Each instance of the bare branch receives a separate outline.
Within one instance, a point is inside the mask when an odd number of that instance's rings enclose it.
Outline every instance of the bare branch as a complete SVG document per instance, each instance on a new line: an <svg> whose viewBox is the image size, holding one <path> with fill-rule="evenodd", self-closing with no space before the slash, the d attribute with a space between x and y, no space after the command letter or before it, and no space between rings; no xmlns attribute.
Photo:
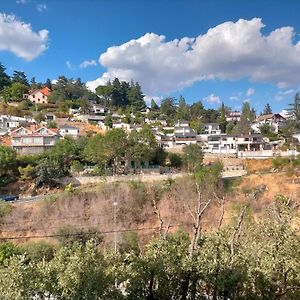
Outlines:
<svg viewBox="0 0 300 300"><path fill-rule="evenodd" d="M154 198L153 199L153 204L155 211L153 212L157 215L159 223L160 223L159 228L159 232L160 236L163 236L162 232L163 230L163 224L164 224L163 220L161 216L160 209L158 207L156 202Z"/></svg>
<svg viewBox="0 0 300 300"><path fill-rule="evenodd" d="M245 205L241 211L239 217L238 221L237 226L236 226L231 239L231 262L233 262L233 258L235 253L235 244L238 240L240 236L242 224L244 217L244 215L248 206L249 205Z"/></svg>
<svg viewBox="0 0 300 300"><path fill-rule="evenodd" d="M218 223L218 227L217 229L219 233L220 230L223 222L225 211L225 199L223 196L222 198L219 202L221 206L221 213L220 218Z"/></svg>

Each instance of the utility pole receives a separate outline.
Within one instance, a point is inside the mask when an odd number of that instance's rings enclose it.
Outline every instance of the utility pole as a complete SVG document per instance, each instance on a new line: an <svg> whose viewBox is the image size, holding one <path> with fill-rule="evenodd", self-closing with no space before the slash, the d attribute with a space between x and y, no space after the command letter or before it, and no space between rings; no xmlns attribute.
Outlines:
<svg viewBox="0 0 300 300"><path fill-rule="evenodd" d="M113 204L114 223L114 252L117 253L117 233L116 229L117 231L116 216L117 204L119 203L115 202Z"/></svg>
<svg viewBox="0 0 300 300"><path fill-rule="evenodd" d="M113 204L113 211L114 227L114 251L116 255L117 252L117 225L116 220L117 204L119 203L115 202ZM118 288L117 277L115 277L115 286L116 290Z"/></svg>

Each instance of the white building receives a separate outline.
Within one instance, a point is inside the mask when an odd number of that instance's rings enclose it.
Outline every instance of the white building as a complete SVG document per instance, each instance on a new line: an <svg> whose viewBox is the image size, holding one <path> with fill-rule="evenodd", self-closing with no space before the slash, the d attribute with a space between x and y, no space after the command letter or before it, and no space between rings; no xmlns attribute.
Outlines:
<svg viewBox="0 0 300 300"><path fill-rule="evenodd" d="M255 121L251 126L251 127L256 133L260 133L260 127L263 125L267 124L271 126L273 128L275 133L279 133L277 132L284 126L286 122L286 118L281 115L282 114L276 113L274 114L270 114L264 115L257 117Z"/></svg>
<svg viewBox="0 0 300 300"><path fill-rule="evenodd" d="M212 135L213 134L221 134L221 129L220 131L219 124L217 123L205 123L204 126L204 134Z"/></svg>
<svg viewBox="0 0 300 300"><path fill-rule="evenodd" d="M59 127L59 133L62 137L69 136L76 139L77 138L79 137L79 128L75 127L76 126L63 125Z"/></svg>
<svg viewBox="0 0 300 300"><path fill-rule="evenodd" d="M232 112L228 112L226 115L226 121L229 122L239 122L241 118L241 112L237 111L230 111Z"/></svg>

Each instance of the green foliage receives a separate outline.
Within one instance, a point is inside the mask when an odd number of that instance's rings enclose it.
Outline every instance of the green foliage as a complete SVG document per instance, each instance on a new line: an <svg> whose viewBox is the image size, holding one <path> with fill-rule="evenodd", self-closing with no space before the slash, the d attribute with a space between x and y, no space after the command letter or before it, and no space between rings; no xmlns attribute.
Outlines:
<svg viewBox="0 0 300 300"><path fill-rule="evenodd" d="M27 93L28 93L28 86L25 85L19 82L13 82L11 86L5 86L2 92L3 97L6 102L12 101L15 102L21 102L23 99L23 95Z"/></svg>
<svg viewBox="0 0 300 300"><path fill-rule="evenodd" d="M76 160L74 160L71 165L71 172L74 173L79 173L83 171L84 169L84 167L80 161Z"/></svg>
<svg viewBox="0 0 300 300"><path fill-rule="evenodd" d="M11 212L13 208L11 204L4 201L0 200L0 223L2 222L5 217L6 216L11 213Z"/></svg>
<svg viewBox="0 0 300 300"><path fill-rule="evenodd" d="M47 124L47 128L51 128L49 129L53 128L51 129L57 128L57 123L54 121L52 121Z"/></svg>
<svg viewBox="0 0 300 300"><path fill-rule="evenodd" d="M197 168L198 168L202 165L203 157L204 156L202 150L200 146L195 144L191 144L186 146L185 146L183 150L183 163L185 167L188 172L195 172Z"/></svg>
<svg viewBox="0 0 300 300"><path fill-rule="evenodd" d="M281 157L277 157L273 159L272 162L274 169L280 170L286 166L290 163L290 160L287 158Z"/></svg>
<svg viewBox="0 0 300 300"><path fill-rule="evenodd" d="M33 166L29 164L25 167L18 167L18 170L20 174L20 179L23 180L30 180L34 178L36 176L35 167L33 167Z"/></svg>
<svg viewBox="0 0 300 300"><path fill-rule="evenodd" d="M93 240L95 244L99 244L102 242L103 238L101 234L97 229L93 228L83 229L70 226L66 226L61 228L56 232L57 238L61 243L65 245L69 245L75 243L85 244L89 242L87 241Z"/></svg>
<svg viewBox="0 0 300 300"><path fill-rule="evenodd" d="M119 246L119 250L121 254L133 252L135 255L139 255L140 251L139 242L139 238L137 233L135 232L126 232L122 234L121 244L120 242Z"/></svg>
<svg viewBox="0 0 300 300"><path fill-rule="evenodd" d="M11 83L9 76L7 75L5 71L6 69L2 64L1 62L0 65L0 93L7 85L8 87Z"/></svg>
<svg viewBox="0 0 300 300"><path fill-rule="evenodd" d="M8 259L14 255L19 254L19 250L13 243L9 242L1 242L0 245L0 266L3 265L3 264L6 259Z"/></svg>
<svg viewBox="0 0 300 300"><path fill-rule="evenodd" d="M272 114L272 109L269 103L267 103L264 108L263 113L263 115Z"/></svg>
<svg viewBox="0 0 300 300"><path fill-rule="evenodd" d="M183 162L181 156L178 154L169 152L167 157L170 163L171 168L172 167L179 168L182 166Z"/></svg>
<svg viewBox="0 0 300 300"><path fill-rule="evenodd" d="M39 241L41 242L28 242L19 246L19 251L25 254L31 261L36 262L43 261L43 260L47 261L51 261L53 259L55 252L55 248L53 245L43 241Z"/></svg>
<svg viewBox="0 0 300 300"><path fill-rule="evenodd" d="M0 177L6 176L10 176L16 171L17 163L17 158L16 151L11 148L5 146L1 146L0 144Z"/></svg>

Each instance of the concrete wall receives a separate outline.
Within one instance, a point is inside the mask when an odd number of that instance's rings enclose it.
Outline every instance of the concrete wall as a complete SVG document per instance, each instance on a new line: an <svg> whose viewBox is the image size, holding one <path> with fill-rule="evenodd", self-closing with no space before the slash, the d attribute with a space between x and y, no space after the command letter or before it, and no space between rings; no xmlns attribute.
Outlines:
<svg viewBox="0 0 300 300"><path fill-rule="evenodd" d="M103 182L109 183L121 181L123 182L130 181L152 182L157 181L161 181L169 179L174 179L182 177L188 174L186 173L176 173L176 174L150 175L135 175L113 176L106 176L108 177L100 176L91 176L69 177L65 177L59 180L64 185L71 183L74 185L78 185L91 184Z"/></svg>

